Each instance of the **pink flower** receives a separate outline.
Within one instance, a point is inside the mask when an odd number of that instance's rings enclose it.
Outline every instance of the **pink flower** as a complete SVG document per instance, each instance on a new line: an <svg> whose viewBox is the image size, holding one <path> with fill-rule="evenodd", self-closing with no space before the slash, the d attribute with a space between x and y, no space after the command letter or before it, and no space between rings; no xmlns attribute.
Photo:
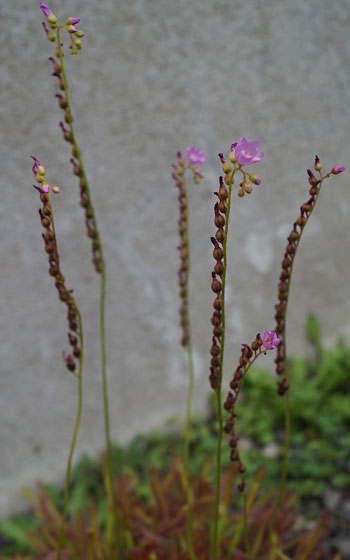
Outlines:
<svg viewBox="0 0 350 560"><path fill-rule="evenodd" d="M264 332L263 341L263 345L267 350L271 350L277 347L281 341L281 339L277 337L276 332L270 331L266 331Z"/></svg>
<svg viewBox="0 0 350 560"><path fill-rule="evenodd" d="M263 152L258 153L259 147L259 142L257 141L248 142L246 138L244 136L236 143L231 145L231 151L233 151L235 155L236 161L241 165L248 165L253 164L259 162L263 158L264 154Z"/></svg>
<svg viewBox="0 0 350 560"><path fill-rule="evenodd" d="M207 158L205 156L201 150L196 148L193 145L192 147L188 147L186 150L186 155L189 162L191 164L196 165L194 164L199 164L205 162Z"/></svg>

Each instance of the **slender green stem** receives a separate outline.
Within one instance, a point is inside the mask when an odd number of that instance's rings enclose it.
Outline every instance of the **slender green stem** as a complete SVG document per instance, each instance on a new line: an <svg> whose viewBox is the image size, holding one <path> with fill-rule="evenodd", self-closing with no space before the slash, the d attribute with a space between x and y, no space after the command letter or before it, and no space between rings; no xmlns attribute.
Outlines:
<svg viewBox="0 0 350 560"><path fill-rule="evenodd" d="M81 153L74 134L73 122L66 75L60 38L60 29L58 26L57 31L57 46L64 86L64 91L67 104L67 113L69 117L68 125L71 137L71 143L73 147L73 153L78 161L81 172L81 176L84 181L86 194L91 212L91 218L96 236L95 241L97 245L100 263L98 271L101 277L100 292L100 330L101 364L102 388L103 397L104 417L105 434L107 458L107 473L112 499L111 509L113 515L118 547L121 547L120 538L120 527L116 497L113 483L112 464L112 449L110 428L107 371L105 333L105 298L106 268L103 254L103 250L98 230L94 209L92 204L89 186L81 155Z"/></svg>
<svg viewBox="0 0 350 560"><path fill-rule="evenodd" d="M79 373L74 375L78 378L78 405L76 418L68 459L65 478L64 499L62 516L58 541L57 556L57 560L61 560L61 551L65 537L64 533L68 507L72 461L74 451L81 418L83 397L82 388L82 377L84 353L83 333L82 320L78 307L76 305L74 300L67 290L66 292L69 297L69 304L73 307L78 319L78 331L80 348L79 359ZM57 265L59 268L59 255L57 245L57 240L55 228L54 215L49 195L47 195L48 199L48 203L50 210L51 228L52 226L54 249Z"/></svg>
<svg viewBox="0 0 350 560"><path fill-rule="evenodd" d="M186 312L186 320L188 336L186 343L188 358L188 367L189 377L186 407L186 418L184 444L184 461L187 509L186 521L187 539L190 557L191 560L197 560L193 549L192 532L192 516L191 512L192 502L192 497L190 485L190 474L189 470L190 452L191 417L191 410L194 385L194 369L193 362L192 339L191 325L189 307L189 284L190 262L190 248L188 224L189 220L188 214L189 214L188 196L184 177L183 179L183 189L185 196L187 210L186 229L184 234L187 242L187 259L186 282L187 301Z"/></svg>
<svg viewBox="0 0 350 560"><path fill-rule="evenodd" d="M79 330L80 344L79 369L77 377L78 379L78 406L76 419L73 433L67 465L65 480L64 497L63 511L62 516L59 536L57 554L57 560L61 560L61 552L65 536L64 536L69 497L72 462L72 460L74 451L78 432L81 418L83 394L82 389L83 350L83 334L81 317L79 311L75 305L75 310L79 319Z"/></svg>
<svg viewBox="0 0 350 560"><path fill-rule="evenodd" d="M283 453L283 459L282 470L278 494L274 507L269 528L269 537L271 549L271 555L270 560L274 560L275 556L277 553L277 544L276 539L273 533L275 525L277 513L280 506L284 491L287 478L290 443L291 425L291 419L289 397L289 390L284 396L285 408L285 443Z"/></svg>
<svg viewBox="0 0 350 560"><path fill-rule="evenodd" d="M248 560L251 560L251 553L252 553L250 545L248 529L248 509L247 498L246 494L244 494L243 499L244 519L244 535L246 547L246 551L248 555Z"/></svg>
<svg viewBox="0 0 350 560"><path fill-rule="evenodd" d="M234 173L235 173L235 168L232 173L229 185L229 190L227 202L227 207L225 221L225 233L223 245L223 250L224 270L222 278L221 303L222 330L218 386L216 390L218 429L216 463L216 493L215 502L214 525L214 535L213 560L216 560L218 552L218 535L219 513L220 498L221 478L221 455L222 447L223 425L223 421L221 401L221 393L223 366L225 339L225 291L227 264L227 245L228 231L231 203L231 197Z"/></svg>

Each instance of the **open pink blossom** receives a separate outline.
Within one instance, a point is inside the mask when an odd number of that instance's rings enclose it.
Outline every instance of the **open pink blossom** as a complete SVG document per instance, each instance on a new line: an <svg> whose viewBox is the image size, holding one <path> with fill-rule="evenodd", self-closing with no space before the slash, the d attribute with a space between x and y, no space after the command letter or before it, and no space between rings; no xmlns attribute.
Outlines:
<svg viewBox="0 0 350 560"><path fill-rule="evenodd" d="M263 337L263 345L267 350L271 350L277 347L281 341L281 340L282 339L277 337L276 332L270 331L265 331Z"/></svg>
<svg viewBox="0 0 350 560"><path fill-rule="evenodd" d="M259 162L263 158L264 154L263 152L258 153L259 147L259 141L254 141L248 142L246 138L243 135L242 138L236 143L231 146L231 151L234 151L236 161L241 165L248 165L253 164Z"/></svg>
<svg viewBox="0 0 350 560"><path fill-rule="evenodd" d="M197 164L204 163L207 159L202 151L192 146L193 147L188 147L186 150L186 156L190 164L196 165Z"/></svg>

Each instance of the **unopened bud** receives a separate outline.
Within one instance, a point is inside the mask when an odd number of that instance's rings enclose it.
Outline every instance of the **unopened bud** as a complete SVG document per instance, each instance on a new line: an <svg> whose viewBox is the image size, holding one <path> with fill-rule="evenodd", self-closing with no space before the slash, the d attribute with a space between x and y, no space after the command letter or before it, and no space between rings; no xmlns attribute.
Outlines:
<svg viewBox="0 0 350 560"><path fill-rule="evenodd" d="M315 156L315 160L314 169L317 171L321 171L323 167L317 155Z"/></svg>
<svg viewBox="0 0 350 560"><path fill-rule="evenodd" d="M56 35L52 32L51 31L47 33L47 38L48 36L49 41L53 42L56 41Z"/></svg>
<svg viewBox="0 0 350 560"><path fill-rule="evenodd" d="M245 193L243 189L241 188L237 193L239 197L244 197Z"/></svg>
<svg viewBox="0 0 350 560"><path fill-rule="evenodd" d="M235 155L234 151L231 151L229 154L229 158L231 162L232 163L236 163L237 161L235 157Z"/></svg>
<svg viewBox="0 0 350 560"><path fill-rule="evenodd" d="M245 181L241 184L242 188L247 194L250 194L252 191L252 187L250 183Z"/></svg>
<svg viewBox="0 0 350 560"><path fill-rule="evenodd" d="M60 192L60 188L57 186L52 186L51 189L53 193L58 194Z"/></svg>
<svg viewBox="0 0 350 560"><path fill-rule="evenodd" d="M341 166L336 166L334 167L333 167L331 172L333 173L331 174L338 174L344 171L345 169L345 167Z"/></svg>
<svg viewBox="0 0 350 560"><path fill-rule="evenodd" d="M223 172L226 174L230 173L232 171L232 167L231 166L228 162L224 162L222 166Z"/></svg>
<svg viewBox="0 0 350 560"><path fill-rule="evenodd" d="M261 183L261 180L259 176L256 174L251 174L249 175L249 179L253 184L258 185L262 184Z"/></svg>

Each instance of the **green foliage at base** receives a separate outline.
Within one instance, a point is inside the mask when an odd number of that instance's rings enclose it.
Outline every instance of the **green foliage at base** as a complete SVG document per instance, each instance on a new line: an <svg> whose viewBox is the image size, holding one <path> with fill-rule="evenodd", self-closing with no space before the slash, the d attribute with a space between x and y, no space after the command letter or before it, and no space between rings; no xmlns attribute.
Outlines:
<svg viewBox="0 0 350 560"><path fill-rule="evenodd" d="M292 440L288 476L288 488L294 492L299 500L321 497L327 487L349 487L350 477L346 463L350 441L348 430L350 419L350 409L348 402L350 379L350 348L341 340L334 348L326 350L322 347L319 324L312 315L307 322L307 332L314 351L314 359L294 358L290 360L289 368L291 383ZM242 397L237 408L237 433L248 442L249 449L241 453L247 468L248 485L258 467L265 467L264 489L276 487L280 476L284 417L283 400L276 395L276 379L262 370L255 368L250 371L245 380ZM113 450L114 475L118 477L125 475L136 477L138 482L133 489L134 495L146 503L152 500L152 490L149 478L150 468L165 473L170 469L174 456L182 456L184 444L179 422L172 421L166 430L157 430L145 435L138 435L125 447L114 445ZM75 466L72 477L72 489L68 513L84 510L93 502L96 506L100 525L104 527L106 512L101 460L83 456ZM204 463L215 455L217 429L213 402L211 395L209 413L205 419L198 416L192 418L191 445L191 476L200 473ZM2 553L30 552L32 548L26 536L27 531L35 528L36 520L28 515L0 521L0 549ZM54 486L45 486L46 490L56 507L62 507L62 491ZM223 465L229 465L229 450L225 453L226 440L223 444ZM274 445L273 457L266 456Z"/></svg>

